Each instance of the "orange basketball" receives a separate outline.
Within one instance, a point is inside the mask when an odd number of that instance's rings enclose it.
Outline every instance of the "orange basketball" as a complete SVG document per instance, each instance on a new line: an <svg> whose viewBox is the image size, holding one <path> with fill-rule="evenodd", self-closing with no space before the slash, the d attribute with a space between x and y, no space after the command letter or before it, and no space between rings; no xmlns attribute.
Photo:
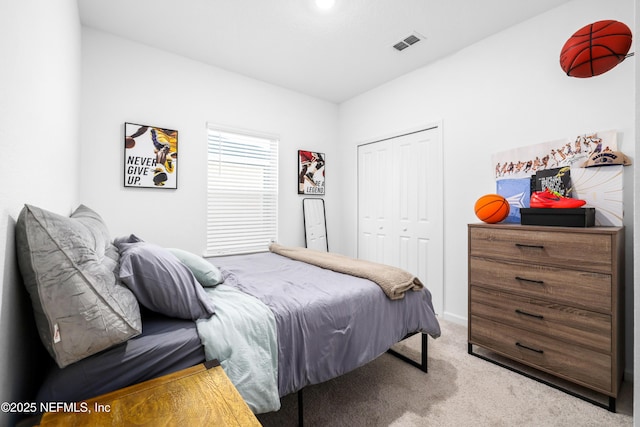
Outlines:
<svg viewBox="0 0 640 427"><path fill-rule="evenodd" d="M602 74L613 68L625 59L632 43L632 34L630 29L622 22L611 20L603 20L585 26L572 35L566 42L561 51L560 58L560 65L569 77L586 78Z"/></svg>
<svg viewBox="0 0 640 427"><path fill-rule="evenodd" d="M475 215L482 221L488 223L497 223L505 219L508 215L510 211L510 206L508 202L504 197L497 194L487 194L478 199L475 204Z"/></svg>

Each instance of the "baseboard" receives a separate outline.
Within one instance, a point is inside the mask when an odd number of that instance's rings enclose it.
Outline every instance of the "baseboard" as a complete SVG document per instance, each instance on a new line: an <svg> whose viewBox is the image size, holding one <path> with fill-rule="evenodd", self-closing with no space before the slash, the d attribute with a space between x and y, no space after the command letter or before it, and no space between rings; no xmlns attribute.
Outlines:
<svg viewBox="0 0 640 427"><path fill-rule="evenodd" d="M461 325L466 326L468 325L468 318L464 317L454 314L450 312L444 312L443 317L444 320Z"/></svg>

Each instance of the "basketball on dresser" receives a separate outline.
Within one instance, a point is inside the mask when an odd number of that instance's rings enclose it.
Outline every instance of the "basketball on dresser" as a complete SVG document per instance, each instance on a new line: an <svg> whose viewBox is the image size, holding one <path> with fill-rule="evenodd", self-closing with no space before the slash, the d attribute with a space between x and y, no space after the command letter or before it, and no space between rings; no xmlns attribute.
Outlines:
<svg viewBox="0 0 640 427"><path fill-rule="evenodd" d="M482 221L486 223L497 223L503 221L508 215L510 211L510 206L507 200L503 196L496 194L487 194L482 196L476 201L474 209L477 217Z"/></svg>

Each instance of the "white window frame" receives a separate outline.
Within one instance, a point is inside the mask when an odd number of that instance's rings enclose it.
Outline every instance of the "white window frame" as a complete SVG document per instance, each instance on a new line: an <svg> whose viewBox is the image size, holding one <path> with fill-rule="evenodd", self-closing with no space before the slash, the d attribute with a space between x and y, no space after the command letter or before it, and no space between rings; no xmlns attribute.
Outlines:
<svg viewBox="0 0 640 427"><path fill-rule="evenodd" d="M205 256L217 256L267 251L270 243L277 240L278 230L278 153L279 137L275 135L207 123L207 223Z"/></svg>

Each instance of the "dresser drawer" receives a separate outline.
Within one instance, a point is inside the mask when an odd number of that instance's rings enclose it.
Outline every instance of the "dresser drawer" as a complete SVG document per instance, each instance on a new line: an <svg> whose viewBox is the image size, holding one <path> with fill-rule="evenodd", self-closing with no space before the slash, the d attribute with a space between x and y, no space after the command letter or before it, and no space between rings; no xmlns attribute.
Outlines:
<svg viewBox="0 0 640 427"><path fill-rule="evenodd" d="M475 257L470 257L469 261L470 279L470 285L480 285L514 292L529 297L541 299L551 299L556 302L600 311L606 313L610 313L612 308L612 280L611 275L605 274L557 268L531 264L522 264Z"/></svg>
<svg viewBox="0 0 640 427"><path fill-rule="evenodd" d="M591 311L578 309L564 305L547 301L533 299L488 289L471 286L471 302L470 311L472 315L524 329L605 353L611 352L611 316Z"/></svg>
<svg viewBox="0 0 640 427"><path fill-rule="evenodd" d="M544 264L567 268L583 269L590 271L610 272L612 268L612 240L610 236L605 234L583 233L576 233L557 231L543 231L527 229L515 229L495 227L491 228L473 227L470 230L470 255L495 258L535 264Z"/></svg>
<svg viewBox="0 0 640 427"><path fill-rule="evenodd" d="M615 395L618 390L612 390L612 381L611 376L612 364L610 355L597 352L544 336L535 334L524 330L478 317L473 315L470 332L470 342L479 345L495 352L536 368L595 389L606 394Z"/></svg>

